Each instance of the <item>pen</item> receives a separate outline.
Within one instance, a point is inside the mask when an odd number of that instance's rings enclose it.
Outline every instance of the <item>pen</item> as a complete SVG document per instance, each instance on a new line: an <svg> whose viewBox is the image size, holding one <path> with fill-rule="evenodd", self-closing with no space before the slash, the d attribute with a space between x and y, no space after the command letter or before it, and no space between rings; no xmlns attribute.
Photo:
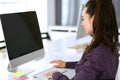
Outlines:
<svg viewBox="0 0 120 80"><path fill-rule="evenodd" d="M39 77L35 76L33 77L39 79L41 79ZM52 78L48 78L48 80L52 80Z"/></svg>
<svg viewBox="0 0 120 80"><path fill-rule="evenodd" d="M66 71L62 71L64 72L60 72L63 73L68 72Z"/></svg>

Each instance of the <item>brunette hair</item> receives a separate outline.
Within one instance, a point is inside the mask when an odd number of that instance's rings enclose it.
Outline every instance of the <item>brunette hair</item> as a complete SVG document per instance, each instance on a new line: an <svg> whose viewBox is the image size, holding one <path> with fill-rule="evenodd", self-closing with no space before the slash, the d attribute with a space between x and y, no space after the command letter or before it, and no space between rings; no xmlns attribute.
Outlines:
<svg viewBox="0 0 120 80"><path fill-rule="evenodd" d="M116 19L115 11L111 0L89 0L85 6L87 8L86 12L90 17L90 18L94 16L93 25L93 36L92 34L93 39L89 46L86 49L82 57L83 62L84 60L85 55L90 53L93 49L99 45L99 43L102 43L100 42L104 43L104 45L111 47L111 48L113 52L113 54L118 56L118 48L117 50L118 42L118 27Z"/></svg>

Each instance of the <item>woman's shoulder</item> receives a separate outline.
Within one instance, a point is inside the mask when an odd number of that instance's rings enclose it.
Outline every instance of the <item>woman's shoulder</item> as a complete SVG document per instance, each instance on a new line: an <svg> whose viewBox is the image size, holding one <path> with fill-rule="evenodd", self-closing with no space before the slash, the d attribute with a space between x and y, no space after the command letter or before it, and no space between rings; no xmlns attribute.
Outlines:
<svg viewBox="0 0 120 80"><path fill-rule="evenodd" d="M102 52L107 51L112 51L111 47L104 45L106 44L100 43L98 46L93 49L93 51L101 51L99 52L104 51Z"/></svg>
<svg viewBox="0 0 120 80"><path fill-rule="evenodd" d="M109 54L109 55L113 53L112 49L111 48L111 47L105 45L101 43L102 44L100 44L91 51L92 53L103 56L104 54L104 56Z"/></svg>

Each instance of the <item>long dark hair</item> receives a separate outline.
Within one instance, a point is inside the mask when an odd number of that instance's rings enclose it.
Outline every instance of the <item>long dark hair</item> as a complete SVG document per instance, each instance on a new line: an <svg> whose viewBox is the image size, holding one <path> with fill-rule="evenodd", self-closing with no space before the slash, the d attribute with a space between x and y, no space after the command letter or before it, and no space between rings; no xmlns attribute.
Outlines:
<svg viewBox="0 0 120 80"><path fill-rule="evenodd" d="M113 54L118 56L118 48L117 50L118 42L118 27L116 19L116 17L113 5L111 0L89 0L85 6L87 8L86 13L89 14L90 17L93 17L94 15L93 26L93 36L92 34L93 39L89 46L86 49L82 57L83 63L84 61L84 57L88 54L96 47L102 42L105 45L111 47L111 48L113 52Z"/></svg>

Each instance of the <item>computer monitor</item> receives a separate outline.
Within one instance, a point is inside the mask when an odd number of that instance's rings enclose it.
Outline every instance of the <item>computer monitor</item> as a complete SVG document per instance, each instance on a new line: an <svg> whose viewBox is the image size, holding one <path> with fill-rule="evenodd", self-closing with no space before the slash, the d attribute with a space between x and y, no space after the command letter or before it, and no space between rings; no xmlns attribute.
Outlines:
<svg viewBox="0 0 120 80"><path fill-rule="evenodd" d="M7 49L7 51L10 62L8 69L8 70L12 72L12 71L14 72L18 66L22 65L23 64L32 60L36 59L40 58L39 59L43 58L45 54L44 52L42 40L41 33L39 27L37 16L35 11L29 11L27 12L22 12L14 13L4 14L0 15L1 22L3 30L5 41Z"/></svg>

